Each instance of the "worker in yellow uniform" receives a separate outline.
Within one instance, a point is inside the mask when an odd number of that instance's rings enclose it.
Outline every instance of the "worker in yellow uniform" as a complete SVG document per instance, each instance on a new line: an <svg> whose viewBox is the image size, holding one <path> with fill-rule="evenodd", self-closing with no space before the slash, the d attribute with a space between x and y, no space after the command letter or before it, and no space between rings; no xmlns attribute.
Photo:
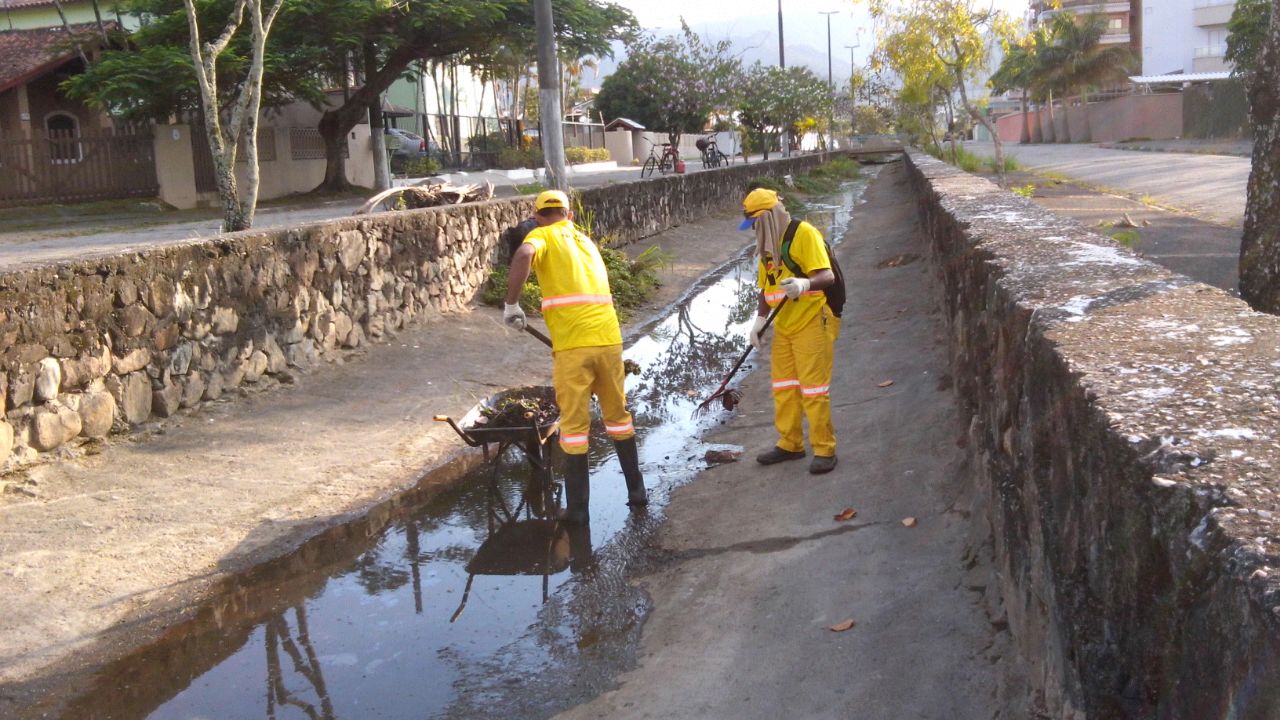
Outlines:
<svg viewBox="0 0 1280 720"><path fill-rule="evenodd" d="M779 437L775 447L757 457L759 463L769 465L806 457L802 420L808 419L810 444L814 455L808 471L816 475L829 472L836 466L836 439L831 419L829 390L832 374L834 345L839 333L839 320L829 307L823 290L836 282L822 234L810 224L799 220L792 228L792 219L775 191L758 187L747 194L743 202L745 219L739 228L754 229L757 249L759 297L757 317L749 338L756 350L762 349L762 334L769 312L787 299L771 326L774 332L770 363L776 427Z"/></svg>
<svg viewBox="0 0 1280 720"><path fill-rule="evenodd" d="M539 194L534 202L537 227L529 232L511 258L503 321L512 328L524 330L527 320L518 300L531 269L536 273L543 296L541 307L553 345L553 381L560 410L560 445L567 458L565 483L567 504L560 519L575 524L588 523L589 486L588 471L589 402L593 393L598 398L606 430L615 445L628 490L628 506L646 506L647 496L639 465L634 426L625 405L622 339L605 266L595 243L575 226L565 193L552 190Z"/></svg>

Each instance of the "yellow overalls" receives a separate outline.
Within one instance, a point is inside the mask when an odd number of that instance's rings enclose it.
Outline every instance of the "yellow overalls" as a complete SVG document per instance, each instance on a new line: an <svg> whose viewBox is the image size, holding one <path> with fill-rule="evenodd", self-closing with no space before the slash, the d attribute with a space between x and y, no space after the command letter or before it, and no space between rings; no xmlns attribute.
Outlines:
<svg viewBox="0 0 1280 720"><path fill-rule="evenodd" d="M775 423L779 436L777 448L798 453L804 450L803 418L808 418L810 443L815 456L834 456L836 451L836 439L831 419L829 389L832 373L834 344L839 334L839 320L832 313L821 290L811 290L794 300L789 300L772 324L771 377L775 408ZM801 222L790 248L790 257L806 275L832 267L820 232L807 222ZM770 308L777 306L786 295L779 287L782 280L795 276L784 263L767 256L759 262L758 284Z"/></svg>
<svg viewBox="0 0 1280 720"><path fill-rule="evenodd" d="M590 421L589 406L592 393L598 398L608 435L615 440L624 440L635 435L632 418L625 408L624 373L620 330L603 261L594 243L568 220L532 230L523 242L534 247L533 267L543 294L541 307L553 344L553 382L560 411L560 445L565 454L578 455L587 453Z"/></svg>

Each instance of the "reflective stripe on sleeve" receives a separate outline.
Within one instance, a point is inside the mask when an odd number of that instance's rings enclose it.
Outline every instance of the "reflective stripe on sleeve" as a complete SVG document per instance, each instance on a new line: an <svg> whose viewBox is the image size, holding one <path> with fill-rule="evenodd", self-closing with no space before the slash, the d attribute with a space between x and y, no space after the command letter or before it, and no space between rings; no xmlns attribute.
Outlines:
<svg viewBox="0 0 1280 720"><path fill-rule="evenodd" d="M543 298L541 305L541 309L546 310L549 308L588 304L613 305L612 295L571 294L573 295L563 295Z"/></svg>

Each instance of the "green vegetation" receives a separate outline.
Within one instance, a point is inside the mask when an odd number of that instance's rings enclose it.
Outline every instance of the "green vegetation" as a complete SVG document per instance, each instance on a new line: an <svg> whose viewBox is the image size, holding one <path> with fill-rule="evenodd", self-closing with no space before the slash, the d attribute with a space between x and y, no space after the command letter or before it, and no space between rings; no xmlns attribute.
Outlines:
<svg viewBox="0 0 1280 720"><path fill-rule="evenodd" d="M1021 197L1030 198L1034 197L1036 190L1036 186L1033 182L1023 186L1016 186L1011 189L1013 193Z"/></svg>
<svg viewBox="0 0 1280 720"><path fill-rule="evenodd" d="M1111 238L1130 250L1134 249L1137 243L1140 239L1140 234L1135 230L1130 229L1116 232L1110 234Z"/></svg>
<svg viewBox="0 0 1280 720"><path fill-rule="evenodd" d="M1004 159L1004 170L1007 172L1016 172L1022 169L1016 158L1006 156ZM991 173L997 173L996 161L994 157L984 157L983 164Z"/></svg>
<svg viewBox="0 0 1280 720"><path fill-rule="evenodd" d="M671 264L673 257L657 246L650 247L634 259L629 259L623 251L606 247L600 242L600 252L607 270L615 309L621 322L627 322L632 315L661 284L657 274L658 269ZM481 292L480 299L485 305L501 306L504 302L508 276L508 267L500 266L491 270L488 281ZM520 305L529 315L539 315L542 295L536 276L531 276L521 291Z"/></svg>
<svg viewBox="0 0 1280 720"><path fill-rule="evenodd" d="M604 148L568 147L565 150L566 162L571 165L598 162L606 162L610 160L610 155L608 150Z"/></svg>
<svg viewBox="0 0 1280 720"><path fill-rule="evenodd" d="M792 190L773 178L761 176L752 179L751 186L773 190L778 193L787 211L793 215L799 215L804 213L807 207L796 195Z"/></svg>
<svg viewBox="0 0 1280 720"><path fill-rule="evenodd" d="M422 177L434 175L441 169L440 163L435 159L428 156L404 160L401 170L408 177Z"/></svg>
<svg viewBox="0 0 1280 720"><path fill-rule="evenodd" d="M512 186L517 195L534 195L542 192L550 188L539 182L524 184L516 184Z"/></svg>

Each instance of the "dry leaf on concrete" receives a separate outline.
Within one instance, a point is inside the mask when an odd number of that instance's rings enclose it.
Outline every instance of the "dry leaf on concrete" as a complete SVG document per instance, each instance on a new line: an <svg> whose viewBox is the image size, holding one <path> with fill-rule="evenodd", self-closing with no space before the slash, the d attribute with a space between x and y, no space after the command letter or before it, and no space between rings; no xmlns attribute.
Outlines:
<svg viewBox="0 0 1280 720"><path fill-rule="evenodd" d="M846 521L852 519L857 515L857 511L850 507L843 510L838 514L835 515L833 519L836 521Z"/></svg>
<svg viewBox="0 0 1280 720"><path fill-rule="evenodd" d="M854 627L856 623L851 619L847 619L828 628L834 632L844 632Z"/></svg>
<svg viewBox="0 0 1280 720"><path fill-rule="evenodd" d="M894 380L887 380L882 382L877 386L884 388L894 385Z"/></svg>
<svg viewBox="0 0 1280 720"><path fill-rule="evenodd" d="M914 528L917 524L917 519L914 517L908 517L901 521L902 525L909 528Z"/></svg>

